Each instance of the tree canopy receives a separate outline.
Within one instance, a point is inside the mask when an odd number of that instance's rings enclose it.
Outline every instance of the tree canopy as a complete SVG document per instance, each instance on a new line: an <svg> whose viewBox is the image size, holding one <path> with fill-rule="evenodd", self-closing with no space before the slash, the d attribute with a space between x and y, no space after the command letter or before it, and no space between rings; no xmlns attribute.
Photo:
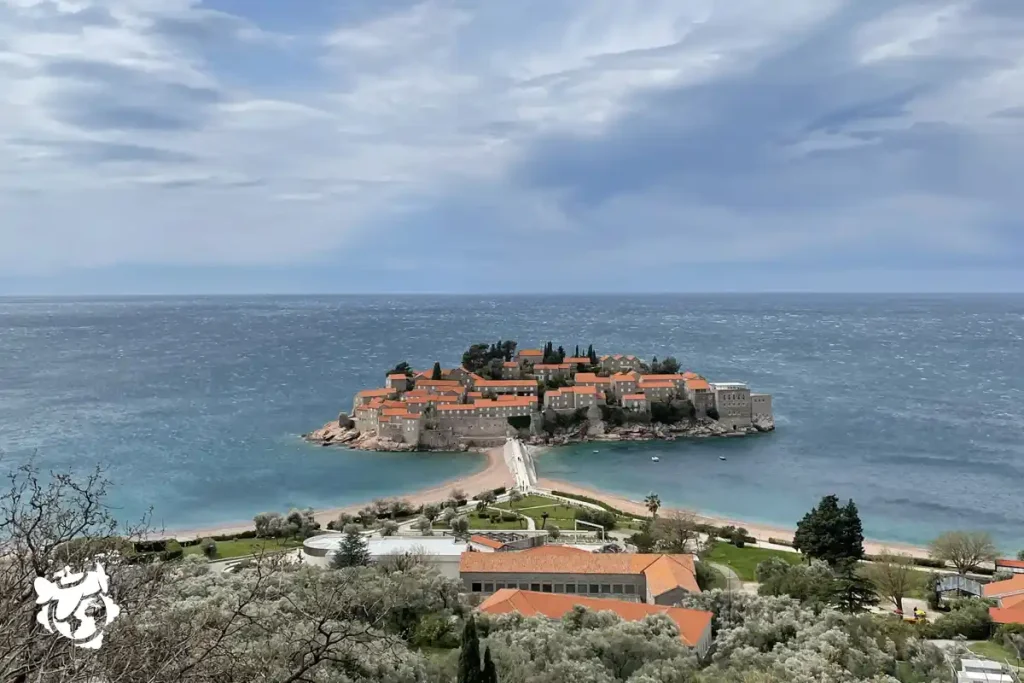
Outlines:
<svg viewBox="0 0 1024 683"><path fill-rule="evenodd" d="M824 560L834 567L843 561L858 560L864 557L862 525L857 508L852 499L840 509L836 495L828 495L798 523L794 541L794 547L810 558Z"/></svg>
<svg viewBox="0 0 1024 683"><path fill-rule="evenodd" d="M393 368L386 373L386 375L397 374L403 374L408 377L412 377L414 373L411 367L408 362L402 361Z"/></svg>
<svg viewBox="0 0 1024 683"><path fill-rule="evenodd" d="M990 534L980 531L950 531L942 534L929 544L929 553L935 559L953 564L959 574L963 575L977 568L982 562L995 560L997 550Z"/></svg>

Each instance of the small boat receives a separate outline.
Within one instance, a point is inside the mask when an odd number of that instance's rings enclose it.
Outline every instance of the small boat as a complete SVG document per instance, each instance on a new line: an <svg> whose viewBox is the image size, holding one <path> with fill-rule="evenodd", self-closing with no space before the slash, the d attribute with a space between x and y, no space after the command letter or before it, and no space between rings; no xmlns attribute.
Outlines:
<svg viewBox="0 0 1024 683"><path fill-rule="evenodd" d="M595 453L599 453L599 450L597 449L595 449L591 452Z"/></svg>
<svg viewBox="0 0 1024 683"><path fill-rule="evenodd" d="M659 462L660 461L658 456L652 456L651 459L651 461L655 462Z"/></svg>
<svg viewBox="0 0 1024 683"><path fill-rule="evenodd" d="M719 456L719 458L721 461L725 461L726 459L726 457L724 456Z"/></svg>

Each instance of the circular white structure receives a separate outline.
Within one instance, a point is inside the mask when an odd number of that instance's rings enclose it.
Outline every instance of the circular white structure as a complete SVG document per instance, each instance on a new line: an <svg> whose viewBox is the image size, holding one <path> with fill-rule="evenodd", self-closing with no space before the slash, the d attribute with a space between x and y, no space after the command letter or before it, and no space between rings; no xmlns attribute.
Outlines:
<svg viewBox="0 0 1024 683"><path fill-rule="evenodd" d="M457 579L459 575L459 561L462 554L468 550L483 552L492 552L490 548L467 541L445 536L407 536L398 535L386 537L367 537L368 548L372 561L390 555L410 554L421 557L434 566L445 576ZM303 544L303 559L305 563L315 566L329 566L332 557L339 548L344 538L344 533L326 533L306 539Z"/></svg>

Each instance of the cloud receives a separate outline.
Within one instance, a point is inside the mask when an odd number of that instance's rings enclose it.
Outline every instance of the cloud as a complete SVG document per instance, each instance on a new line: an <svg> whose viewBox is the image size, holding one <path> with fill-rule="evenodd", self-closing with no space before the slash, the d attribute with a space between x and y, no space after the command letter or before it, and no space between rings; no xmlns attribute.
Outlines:
<svg viewBox="0 0 1024 683"><path fill-rule="evenodd" d="M1014 183L1024 169L1024 6L1003 0L921 3L872 0L781 0L777 3L652 0L537 0L484 4L462 0L400 0L357 6L323 5L306 21L267 6L218 0L8 0L0 3L0 84L9 103L0 113L1 270L37 278L67 267L133 271L134 266L303 267L326 259L401 264L379 282L421 281L432 269L395 251L446 252L454 267L501 268L503 255L542 243L553 248L529 253L530 264L548 269L558 286L585 290L604 280L601 272L629 272L623 287L692 289L693 281L649 273L649 265L686 269L702 283L721 264L770 269L903 269L1003 266L1024 255L1023 201ZM333 287L367 286L367 273L337 272ZM46 246L73 241L77 249L55 252ZM452 280L452 286L471 287L471 278Z"/></svg>

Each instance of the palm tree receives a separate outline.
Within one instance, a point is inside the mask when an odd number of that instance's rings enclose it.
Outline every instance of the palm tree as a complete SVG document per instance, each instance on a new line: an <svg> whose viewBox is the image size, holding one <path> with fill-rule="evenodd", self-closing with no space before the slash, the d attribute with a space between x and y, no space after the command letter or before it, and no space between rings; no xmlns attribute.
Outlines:
<svg viewBox="0 0 1024 683"><path fill-rule="evenodd" d="M647 508L651 514L652 518L656 518L658 510L660 509L661 505L660 497L656 493L652 492L647 496L645 497L644 501Z"/></svg>

